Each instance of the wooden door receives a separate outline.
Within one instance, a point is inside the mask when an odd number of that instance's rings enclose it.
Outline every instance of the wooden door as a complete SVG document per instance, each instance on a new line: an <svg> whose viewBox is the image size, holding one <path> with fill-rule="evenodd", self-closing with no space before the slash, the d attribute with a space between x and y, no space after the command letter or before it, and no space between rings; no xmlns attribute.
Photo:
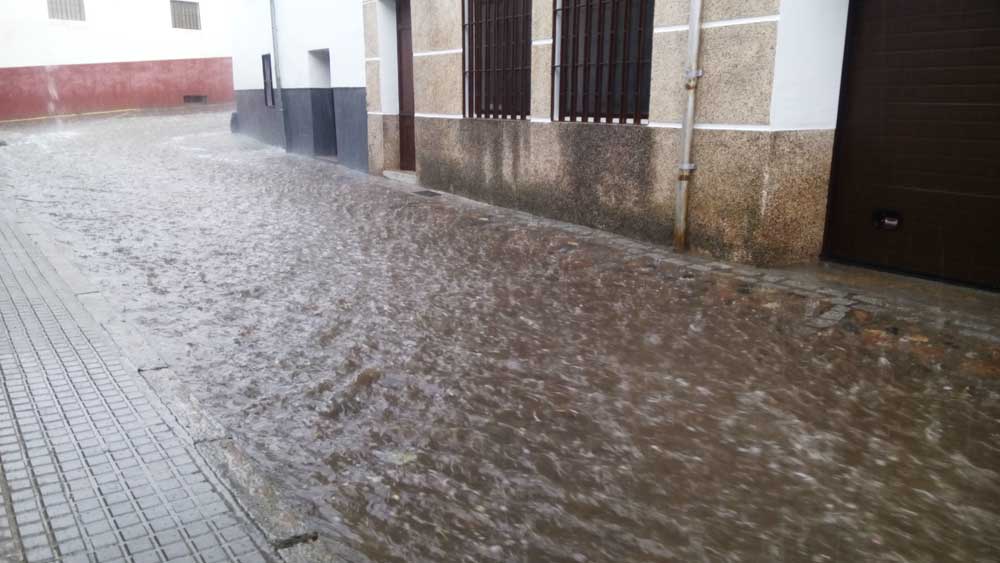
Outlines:
<svg viewBox="0 0 1000 563"><path fill-rule="evenodd" d="M397 31L399 102L400 106L399 121L400 133L400 169L405 170L415 170L415 119L411 17L410 0L397 0Z"/></svg>

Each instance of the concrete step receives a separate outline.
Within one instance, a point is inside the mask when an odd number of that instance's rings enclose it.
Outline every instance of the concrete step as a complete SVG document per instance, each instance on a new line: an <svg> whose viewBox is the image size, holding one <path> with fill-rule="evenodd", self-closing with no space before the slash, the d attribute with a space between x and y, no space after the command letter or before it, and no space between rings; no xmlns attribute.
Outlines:
<svg viewBox="0 0 1000 563"><path fill-rule="evenodd" d="M391 170L383 170L383 176L389 179L418 186L418 180L415 172L411 171Z"/></svg>

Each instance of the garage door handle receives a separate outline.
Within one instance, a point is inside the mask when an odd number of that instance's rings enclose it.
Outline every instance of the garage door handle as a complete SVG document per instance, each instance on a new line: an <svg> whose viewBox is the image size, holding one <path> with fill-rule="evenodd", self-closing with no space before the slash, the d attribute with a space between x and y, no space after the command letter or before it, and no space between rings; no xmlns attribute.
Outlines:
<svg viewBox="0 0 1000 563"><path fill-rule="evenodd" d="M876 210L873 214L873 220L875 228L879 230L894 231L899 229L902 223L900 214L898 212L890 210Z"/></svg>

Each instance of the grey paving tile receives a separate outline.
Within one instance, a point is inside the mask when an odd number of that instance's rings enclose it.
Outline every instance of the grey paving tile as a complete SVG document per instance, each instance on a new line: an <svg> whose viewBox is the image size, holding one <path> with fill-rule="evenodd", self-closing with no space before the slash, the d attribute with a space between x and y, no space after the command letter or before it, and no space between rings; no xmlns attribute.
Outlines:
<svg viewBox="0 0 1000 563"><path fill-rule="evenodd" d="M85 312L76 297L62 284L37 248L0 215L0 493L0 561L85 563L98 562L224 561L271 560L241 514L208 478L199 457L164 420L133 374L125 370L116 350Z"/></svg>

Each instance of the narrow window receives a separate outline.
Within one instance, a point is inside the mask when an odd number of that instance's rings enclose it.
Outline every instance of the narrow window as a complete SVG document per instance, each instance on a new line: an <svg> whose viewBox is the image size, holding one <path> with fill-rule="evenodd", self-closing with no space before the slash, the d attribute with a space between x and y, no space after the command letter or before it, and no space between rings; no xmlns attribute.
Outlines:
<svg viewBox="0 0 1000 563"><path fill-rule="evenodd" d="M86 17L84 4L84 0L48 0L48 14L50 19L86 21Z"/></svg>
<svg viewBox="0 0 1000 563"><path fill-rule="evenodd" d="M273 84L272 73L271 54L262 55L263 77L264 87L265 105L268 107L275 107L275 96Z"/></svg>
<svg viewBox="0 0 1000 563"><path fill-rule="evenodd" d="M629 123L639 123L648 118L649 110L654 0L554 0L554 39L552 116L554 120Z"/></svg>
<svg viewBox="0 0 1000 563"><path fill-rule="evenodd" d="M465 117L508 119L527 119L530 115L531 37L531 0L463 0L464 55L464 79Z"/></svg>
<svg viewBox="0 0 1000 563"><path fill-rule="evenodd" d="M174 28L183 29L200 30L201 28L199 3L195 2L175 0L171 0L171 4L172 24Z"/></svg>

